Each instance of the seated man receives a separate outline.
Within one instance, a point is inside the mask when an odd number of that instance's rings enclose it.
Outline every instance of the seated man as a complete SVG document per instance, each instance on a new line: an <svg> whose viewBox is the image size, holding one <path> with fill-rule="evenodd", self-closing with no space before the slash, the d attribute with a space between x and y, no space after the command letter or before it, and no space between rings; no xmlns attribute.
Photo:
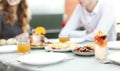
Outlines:
<svg viewBox="0 0 120 71"><path fill-rule="evenodd" d="M75 37L84 38L86 40L93 41L94 39L95 33L96 35L98 31L101 30L106 34L107 34L108 38L108 41L112 41L116 40L116 30L115 32L116 27L115 29L116 24L115 24L116 22L115 17L113 11L113 9L110 4L109 4L103 0L78 0L79 2L79 3L76 7L76 8L73 13L71 17L64 28L62 30L59 35L69 35L71 37ZM85 31L81 31L83 32L77 30L77 28L79 28L81 24L84 25L85 29Z"/></svg>

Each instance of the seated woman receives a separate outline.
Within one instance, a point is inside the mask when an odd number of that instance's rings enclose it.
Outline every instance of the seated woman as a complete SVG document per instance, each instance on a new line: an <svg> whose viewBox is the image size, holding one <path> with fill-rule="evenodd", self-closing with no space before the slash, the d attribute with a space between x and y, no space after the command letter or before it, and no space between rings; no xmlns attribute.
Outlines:
<svg viewBox="0 0 120 71"><path fill-rule="evenodd" d="M29 24L30 18L31 17L30 14L28 7L27 0L1 0L0 4L1 4L0 6L2 6L1 10L2 12L0 16L0 39L4 39L15 38L17 36L21 35L23 33L27 32L29 30L30 26Z"/></svg>
<svg viewBox="0 0 120 71"><path fill-rule="evenodd" d="M106 34L107 34L108 38L108 41L112 41L116 40L116 33L115 28L116 24L115 24L116 22L112 6L106 2L104 1L106 0L78 0L79 2L79 3L73 13L71 17L64 28L62 30L59 35L70 35L68 36L73 37L84 38L85 40L92 41L94 40L94 37L100 29L101 30ZM76 30L82 25L85 27L85 31Z"/></svg>

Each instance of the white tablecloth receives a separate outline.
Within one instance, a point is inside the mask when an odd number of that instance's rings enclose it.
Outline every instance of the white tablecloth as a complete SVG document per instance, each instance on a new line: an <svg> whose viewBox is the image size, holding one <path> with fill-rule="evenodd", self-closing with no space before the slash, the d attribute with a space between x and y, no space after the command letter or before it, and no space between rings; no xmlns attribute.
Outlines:
<svg viewBox="0 0 120 71"><path fill-rule="evenodd" d="M38 66L26 65L21 63L17 61L17 58L22 55L20 55L16 52L12 53L6 53L0 54L0 71L120 71L120 66L116 64L102 64L97 61L94 57L95 56L77 56L75 55L71 52L66 52L66 55L67 53L70 57L74 58L74 59L67 61L55 64L48 65L44 66ZM44 49L34 49L30 51L32 52L31 53L46 52ZM109 55L112 52L119 52L120 50L109 50Z"/></svg>

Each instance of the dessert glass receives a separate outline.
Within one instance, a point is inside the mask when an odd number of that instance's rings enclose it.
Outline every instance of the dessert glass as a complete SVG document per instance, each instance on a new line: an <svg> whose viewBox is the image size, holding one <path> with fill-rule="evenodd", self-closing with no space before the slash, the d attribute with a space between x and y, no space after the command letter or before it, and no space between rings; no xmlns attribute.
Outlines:
<svg viewBox="0 0 120 71"><path fill-rule="evenodd" d="M102 33L101 32L100 30L97 35L96 34L94 38L95 46L95 57L98 61L99 59L99 62L105 63L106 62L107 54L107 46L106 48L107 44L107 35Z"/></svg>

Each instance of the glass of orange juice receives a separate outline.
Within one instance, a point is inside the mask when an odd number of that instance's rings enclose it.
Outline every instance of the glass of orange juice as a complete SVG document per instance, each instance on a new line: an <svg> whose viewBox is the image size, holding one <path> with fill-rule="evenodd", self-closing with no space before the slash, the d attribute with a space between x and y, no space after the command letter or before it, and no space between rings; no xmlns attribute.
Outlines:
<svg viewBox="0 0 120 71"><path fill-rule="evenodd" d="M20 39L18 39L18 41L17 45L18 49L17 48L18 52L18 53L23 54L30 53L30 40L28 39L24 39L26 38L22 39L24 38Z"/></svg>
<svg viewBox="0 0 120 71"><path fill-rule="evenodd" d="M70 41L70 36L68 35L59 35L59 42L65 43L64 42Z"/></svg>

